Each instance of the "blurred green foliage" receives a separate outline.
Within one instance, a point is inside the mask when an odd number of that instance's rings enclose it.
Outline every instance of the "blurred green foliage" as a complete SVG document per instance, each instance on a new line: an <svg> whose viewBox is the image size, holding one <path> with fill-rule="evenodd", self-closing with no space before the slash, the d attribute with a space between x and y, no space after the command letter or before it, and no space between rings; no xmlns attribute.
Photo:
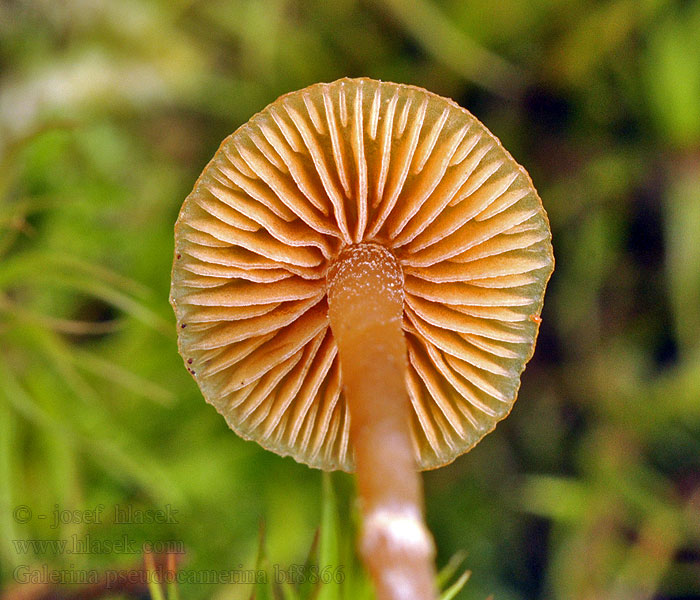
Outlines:
<svg viewBox="0 0 700 600"><path fill-rule="evenodd" d="M321 474L237 438L199 393L176 352L173 315L167 302L172 251L172 227L182 201L222 139L277 96L315 82L360 75L418 85L454 99L477 115L531 173L551 218L557 266L548 291L539 344L512 415L466 457L425 476L428 522L436 538L441 566L462 549L472 575L460 598L614 600L700 598L700 3L696 0L555 0L551 2L433 0L4 0L0 5L0 568L2 588L10 595L21 564L71 570L129 568L140 563L140 554L105 550L80 554L18 547L17 540L85 538L106 541L126 536L136 543L178 541L187 549L179 567L193 571L253 569L259 562L258 523L265 522L265 559L271 569L304 564L322 519L322 561L341 562L353 574L353 483L349 476L333 475L333 504L327 482L323 504ZM113 524L114 506L176 510L176 523ZM251 585L182 585L182 598L241 598L250 596ZM68 522L52 528L52 510L83 511L105 506L102 524ZM346 599L368 594L362 578L343 587ZM23 505L33 511L30 519L14 511Z"/></svg>

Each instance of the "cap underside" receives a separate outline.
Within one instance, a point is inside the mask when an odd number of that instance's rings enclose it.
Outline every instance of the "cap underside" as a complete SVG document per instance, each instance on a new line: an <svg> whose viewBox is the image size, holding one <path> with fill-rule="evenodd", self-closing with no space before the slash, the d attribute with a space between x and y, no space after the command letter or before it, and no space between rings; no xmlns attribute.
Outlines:
<svg viewBox="0 0 700 600"><path fill-rule="evenodd" d="M343 394L336 346L329 328L325 276L331 262L345 246L369 240L390 249L400 262L405 278L404 327L408 350L407 389L413 409L411 427L417 461L422 469L440 467L471 448L509 412L516 398L523 369L533 353L546 283L554 266L547 216L528 176L480 122L453 102L418 88L364 79L346 79L317 85L280 97L224 141L183 205L177 224L171 298L177 316L180 352L204 394L238 434L280 454L322 469L353 470L353 454L349 442L349 416Z"/></svg>

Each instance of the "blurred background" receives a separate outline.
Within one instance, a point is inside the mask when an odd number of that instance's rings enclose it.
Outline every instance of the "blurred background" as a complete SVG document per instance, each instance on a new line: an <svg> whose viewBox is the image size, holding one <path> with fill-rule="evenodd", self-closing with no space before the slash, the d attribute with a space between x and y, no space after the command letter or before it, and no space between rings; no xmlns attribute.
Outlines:
<svg viewBox="0 0 700 600"><path fill-rule="evenodd" d="M486 124L531 174L550 216L557 267L548 288L538 349L524 374L520 396L510 417L470 453L425 477L427 518L437 542L439 566L461 550L472 574L459 599L687 600L700 598L700 3L694 0L550 0L151 0L1 0L0 7L0 585L5 597L70 597L77 587L47 585L37 572L96 572L139 565L141 544L177 542L181 569L253 569L262 522L268 563L284 568L305 562L324 509L321 474L236 437L200 394L177 354L173 315L168 302L174 223L181 203L223 138L284 92L345 76L364 76L418 85L454 99ZM346 546L351 549L353 479L340 473L332 477ZM248 598L250 586L182 584L182 598ZM81 553L26 541L87 539L88 551ZM114 509L131 509L123 524L114 523ZM121 539L133 544L120 549L106 543ZM35 583L17 591L18 579Z"/></svg>

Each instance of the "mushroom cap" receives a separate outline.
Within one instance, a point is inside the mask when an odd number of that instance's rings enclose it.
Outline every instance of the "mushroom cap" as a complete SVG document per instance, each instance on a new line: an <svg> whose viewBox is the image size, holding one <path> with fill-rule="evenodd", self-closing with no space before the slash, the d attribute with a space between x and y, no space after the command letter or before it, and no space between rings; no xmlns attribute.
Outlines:
<svg viewBox="0 0 700 600"><path fill-rule="evenodd" d="M445 465L471 448L510 412L517 395L521 373L534 352L545 288L554 264L548 219L528 174L477 119L454 102L416 87L364 79L343 79L332 83L315 85L279 98L225 139L184 202L175 229L175 255L170 299L177 316L180 352L205 397L240 436L314 467L352 471L355 463L349 441L350 415L345 401L335 341L329 327L326 274L335 257L347 246L368 241L393 251L403 270L405 282L404 328L408 352L407 390L412 407L411 430L417 463L422 470Z"/></svg>

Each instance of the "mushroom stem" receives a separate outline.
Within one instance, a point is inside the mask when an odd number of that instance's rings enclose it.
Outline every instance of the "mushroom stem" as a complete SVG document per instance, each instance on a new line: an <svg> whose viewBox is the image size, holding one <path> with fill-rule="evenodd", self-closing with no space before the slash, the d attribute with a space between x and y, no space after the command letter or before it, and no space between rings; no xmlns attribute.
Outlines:
<svg viewBox="0 0 700 600"><path fill-rule="evenodd" d="M403 303L403 274L399 263L390 251L372 242L347 247L331 267L328 276L328 294L330 325L338 347L345 394L351 416L350 437L354 448L359 495L363 517L360 552L374 582L379 600L430 600L435 598L433 558L435 546L423 520L422 484L417 468L410 431L410 404L406 388L407 355L402 325Z"/></svg>

